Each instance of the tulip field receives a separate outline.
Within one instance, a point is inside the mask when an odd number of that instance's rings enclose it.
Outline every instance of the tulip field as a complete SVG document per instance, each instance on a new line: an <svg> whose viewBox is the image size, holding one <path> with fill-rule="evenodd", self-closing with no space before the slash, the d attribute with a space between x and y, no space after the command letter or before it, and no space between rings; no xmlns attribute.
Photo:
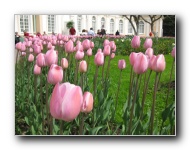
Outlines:
<svg viewBox="0 0 190 150"><path fill-rule="evenodd" d="M23 41L15 45L16 52L15 71L15 135L52 135L61 136L84 135L128 136L137 135L155 135L176 136L176 111L175 74L176 70L175 59L176 48L175 47L175 41L163 43L165 39L150 37L143 38L139 36L96 36L92 37L88 36L75 36L58 34L56 35L48 35L36 37L25 37ZM162 49L158 48L161 44Z"/></svg>

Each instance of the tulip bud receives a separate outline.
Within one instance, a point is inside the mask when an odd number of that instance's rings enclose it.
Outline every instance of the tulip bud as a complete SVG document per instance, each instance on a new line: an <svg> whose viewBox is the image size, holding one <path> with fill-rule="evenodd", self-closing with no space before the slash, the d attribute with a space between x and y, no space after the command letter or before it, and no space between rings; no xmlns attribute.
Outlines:
<svg viewBox="0 0 190 150"><path fill-rule="evenodd" d="M63 69L67 69L68 67L68 60L66 58L62 58L61 61L61 65Z"/></svg>
<svg viewBox="0 0 190 150"><path fill-rule="evenodd" d="M134 72L138 74L142 74L142 73L146 72L146 71L148 67L148 62L147 58L144 54L140 52L137 56L136 60L135 60L133 68Z"/></svg>
<svg viewBox="0 0 190 150"><path fill-rule="evenodd" d="M88 113L92 111L93 107L93 95L89 92L85 92L83 96L83 102L82 106L81 111L82 112Z"/></svg>
<svg viewBox="0 0 190 150"><path fill-rule="evenodd" d="M34 74L38 75L41 74L41 67L40 67L36 64L35 63L34 70Z"/></svg>
<svg viewBox="0 0 190 150"><path fill-rule="evenodd" d="M136 48L135 49L140 47L140 41L141 43L140 38L140 36L136 36L136 34L132 39L131 44L132 48Z"/></svg>
<svg viewBox="0 0 190 150"><path fill-rule="evenodd" d="M126 62L123 58L122 60L119 60L118 63L118 67L121 71L122 70L126 68Z"/></svg>
<svg viewBox="0 0 190 150"><path fill-rule="evenodd" d="M33 54L29 54L28 59L29 63L30 62L34 61L34 55Z"/></svg>
<svg viewBox="0 0 190 150"><path fill-rule="evenodd" d="M104 54L101 52L97 52L95 56L94 61L97 66L102 66L104 63Z"/></svg>
<svg viewBox="0 0 190 150"><path fill-rule="evenodd" d="M150 38L146 38L145 42L144 43L144 48L147 49L152 47L152 39Z"/></svg>
<svg viewBox="0 0 190 150"><path fill-rule="evenodd" d="M84 60L80 62L79 65L79 72L84 73L87 71L87 64L85 60Z"/></svg>

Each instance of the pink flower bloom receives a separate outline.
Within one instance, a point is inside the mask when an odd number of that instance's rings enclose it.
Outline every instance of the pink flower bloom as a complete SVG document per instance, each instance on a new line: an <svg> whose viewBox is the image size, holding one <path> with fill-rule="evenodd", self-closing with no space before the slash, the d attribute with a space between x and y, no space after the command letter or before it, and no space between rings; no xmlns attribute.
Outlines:
<svg viewBox="0 0 190 150"><path fill-rule="evenodd" d="M147 58L144 54L140 52L139 54L138 54L133 67L134 72L138 74L141 74L147 71L148 66L148 62Z"/></svg>
<svg viewBox="0 0 190 150"><path fill-rule="evenodd" d="M152 48L148 48L145 52L145 55L147 55L149 59L153 56L153 52L154 53Z"/></svg>
<svg viewBox="0 0 190 150"><path fill-rule="evenodd" d="M153 70L157 72L161 72L165 70L166 65L165 58L163 54L158 54L160 55L157 55L153 65Z"/></svg>
<svg viewBox="0 0 190 150"><path fill-rule="evenodd" d="M74 45L72 40L70 40L66 43L65 44L65 52L68 53L72 53L73 51Z"/></svg>
<svg viewBox="0 0 190 150"><path fill-rule="evenodd" d="M93 103L94 99L93 101L93 95L89 92L85 92L83 96L83 102L82 106L81 111L82 112L88 113L92 111L93 107Z"/></svg>
<svg viewBox="0 0 190 150"><path fill-rule="evenodd" d="M48 42L47 47L49 49L53 48L52 47L52 46L51 42Z"/></svg>
<svg viewBox="0 0 190 150"><path fill-rule="evenodd" d="M50 101L50 112L51 114L54 118L63 120L69 122L73 120L79 115L82 105L83 100L83 96L81 87L75 85L67 82L61 84L57 83L54 88L53 91Z"/></svg>
<svg viewBox="0 0 190 150"><path fill-rule="evenodd" d="M103 50L104 56L109 56L111 51L111 49L109 45L105 45Z"/></svg>
<svg viewBox="0 0 190 150"><path fill-rule="evenodd" d="M36 64L40 67L42 67L46 66L45 59L45 54L41 53L39 53L36 57Z"/></svg>
<svg viewBox="0 0 190 150"><path fill-rule="evenodd" d="M34 55L33 54L29 54L28 59L29 63L30 62L34 61Z"/></svg>
<svg viewBox="0 0 190 150"><path fill-rule="evenodd" d="M95 56L94 61L97 66L102 66L104 63L104 54L101 52L97 52Z"/></svg>
<svg viewBox="0 0 190 150"><path fill-rule="evenodd" d="M150 38L146 38L145 42L144 43L144 47L145 49L152 48L152 39Z"/></svg>
<svg viewBox="0 0 190 150"><path fill-rule="evenodd" d="M75 59L78 60L79 60L83 59L84 55L84 53L85 52L81 51L78 50L75 55Z"/></svg>
<svg viewBox="0 0 190 150"><path fill-rule="evenodd" d="M154 63L155 59L156 61L156 56L154 54L149 60L148 68L152 70L153 70L153 69L154 65L153 67Z"/></svg>
<svg viewBox="0 0 190 150"><path fill-rule="evenodd" d="M132 39L131 44L132 48L136 48L135 49L140 47L140 41L141 43L140 38L140 36L136 36L136 34Z"/></svg>
<svg viewBox="0 0 190 150"><path fill-rule="evenodd" d="M22 43L20 42L19 41L16 45L16 49L19 50L21 50L21 47Z"/></svg>
<svg viewBox="0 0 190 150"><path fill-rule="evenodd" d="M84 60L80 62L79 65L79 72L84 73L87 71L87 62Z"/></svg>
<svg viewBox="0 0 190 150"><path fill-rule="evenodd" d="M68 60L66 58L62 58L61 61L61 65L63 69L67 69L68 67Z"/></svg>
<svg viewBox="0 0 190 150"><path fill-rule="evenodd" d="M133 66L137 57L138 53L132 52L129 57L130 63L132 66Z"/></svg>
<svg viewBox="0 0 190 150"><path fill-rule="evenodd" d="M110 41L107 39L105 39L103 44L104 48L106 45L109 45Z"/></svg>
<svg viewBox="0 0 190 150"><path fill-rule="evenodd" d="M110 56L112 60L115 56L115 53L113 53L110 55Z"/></svg>
<svg viewBox="0 0 190 150"><path fill-rule="evenodd" d="M48 76L47 77L48 83L56 85L55 84L62 81L63 77L63 72L62 67L59 66L55 64L52 64L48 72Z"/></svg>
<svg viewBox="0 0 190 150"><path fill-rule="evenodd" d="M35 63L34 70L34 74L38 75L41 74L41 67L40 67L36 64Z"/></svg>
<svg viewBox="0 0 190 150"><path fill-rule="evenodd" d="M94 46L94 42L91 41L90 44L90 48L92 48L93 50Z"/></svg>
<svg viewBox="0 0 190 150"><path fill-rule="evenodd" d="M37 54L41 53L41 47L37 45L35 45L33 46L34 50L34 53Z"/></svg>
<svg viewBox="0 0 190 150"><path fill-rule="evenodd" d="M86 39L82 42L83 49L86 50L87 50L92 47L89 46L91 46L90 43L91 45L90 40Z"/></svg>
<svg viewBox="0 0 190 150"><path fill-rule="evenodd" d="M86 56L92 56L92 49L90 48L88 49L86 54L88 55Z"/></svg>
<svg viewBox="0 0 190 150"><path fill-rule="evenodd" d="M30 46L29 52L32 53L33 51L33 50Z"/></svg>
<svg viewBox="0 0 190 150"><path fill-rule="evenodd" d="M118 63L118 67L121 71L122 70L126 68L126 62L123 58L122 60L119 60Z"/></svg>
<svg viewBox="0 0 190 150"><path fill-rule="evenodd" d="M45 55L45 59L46 63L47 66L51 66L53 64L57 64L58 60L58 52L52 49L50 50L48 50Z"/></svg>
<svg viewBox="0 0 190 150"><path fill-rule="evenodd" d="M171 56L175 58L176 48L175 47L172 49Z"/></svg>
<svg viewBox="0 0 190 150"><path fill-rule="evenodd" d="M20 49L23 53L26 49L26 47L24 43L21 44L21 49Z"/></svg>

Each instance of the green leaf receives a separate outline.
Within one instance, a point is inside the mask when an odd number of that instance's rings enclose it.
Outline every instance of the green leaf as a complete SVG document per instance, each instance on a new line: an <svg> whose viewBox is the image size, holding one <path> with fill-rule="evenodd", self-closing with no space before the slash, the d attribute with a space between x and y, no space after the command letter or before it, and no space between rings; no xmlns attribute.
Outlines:
<svg viewBox="0 0 190 150"><path fill-rule="evenodd" d="M24 116L26 117L24 118L27 124L28 126L29 124L29 122L28 117Z"/></svg>
<svg viewBox="0 0 190 150"><path fill-rule="evenodd" d="M33 125L32 124L31 129L32 135L36 135L36 132Z"/></svg>
<svg viewBox="0 0 190 150"><path fill-rule="evenodd" d="M102 126L104 125L100 126L93 128L91 133L93 134L91 135L97 135L100 129L101 129L105 126Z"/></svg>

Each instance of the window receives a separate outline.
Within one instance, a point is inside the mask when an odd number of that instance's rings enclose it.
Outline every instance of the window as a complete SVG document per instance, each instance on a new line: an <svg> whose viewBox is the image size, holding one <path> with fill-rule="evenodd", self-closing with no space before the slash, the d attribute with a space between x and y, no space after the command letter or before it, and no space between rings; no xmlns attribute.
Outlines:
<svg viewBox="0 0 190 150"><path fill-rule="evenodd" d="M132 34L132 26L130 22L128 22L128 33L131 34Z"/></svg>
<svg viewBox="0 0 190 150"><path fill-rule="evenodd" d="M123 33L123 21L121 19L119 22L119 32L122 33Z"/></svg>
<svg viewBox="0 0 190 150"><path fill-rule="evenodd" d="M141 21L139 23L139 32L140 34L144 34L144 23L145 22Z"/></svg>
<svg viewBox="0 0 190 150"><path fill-rule="evenodd" d="M51 33L55 31L55 15L48 15L48 32Z"/></svg>
<svg viewBox="0 0 190 150"><path fill-rule="evenodd" d="M96 30L96 19L94 15L92 18L92 27L95 32Z"/></svg>
<svg viewBox="0 0 190 150"><path fill-rule="evenodd" d="M104 28L105 26L105 18L103 16L101 19L101 28Z"/></svg>
<svg viewBox="0 0 190 150"><path fill-rule="evenodd" d="M25 31L29 32L29 15L20 15L20 31L23 33Z"/></svg>
<svg viewBox="0 0 190 150"><path fill-rule="evenodd" d="M78 32L82 32L81 25L82 15L78 15L77 18L78 31Z"/></svg>
<svg viewBox="0 0 190 150"><path fill-rule="evenodd" d="M114 20L112 18L110 21L110 34L114 34Z"/></svg>

